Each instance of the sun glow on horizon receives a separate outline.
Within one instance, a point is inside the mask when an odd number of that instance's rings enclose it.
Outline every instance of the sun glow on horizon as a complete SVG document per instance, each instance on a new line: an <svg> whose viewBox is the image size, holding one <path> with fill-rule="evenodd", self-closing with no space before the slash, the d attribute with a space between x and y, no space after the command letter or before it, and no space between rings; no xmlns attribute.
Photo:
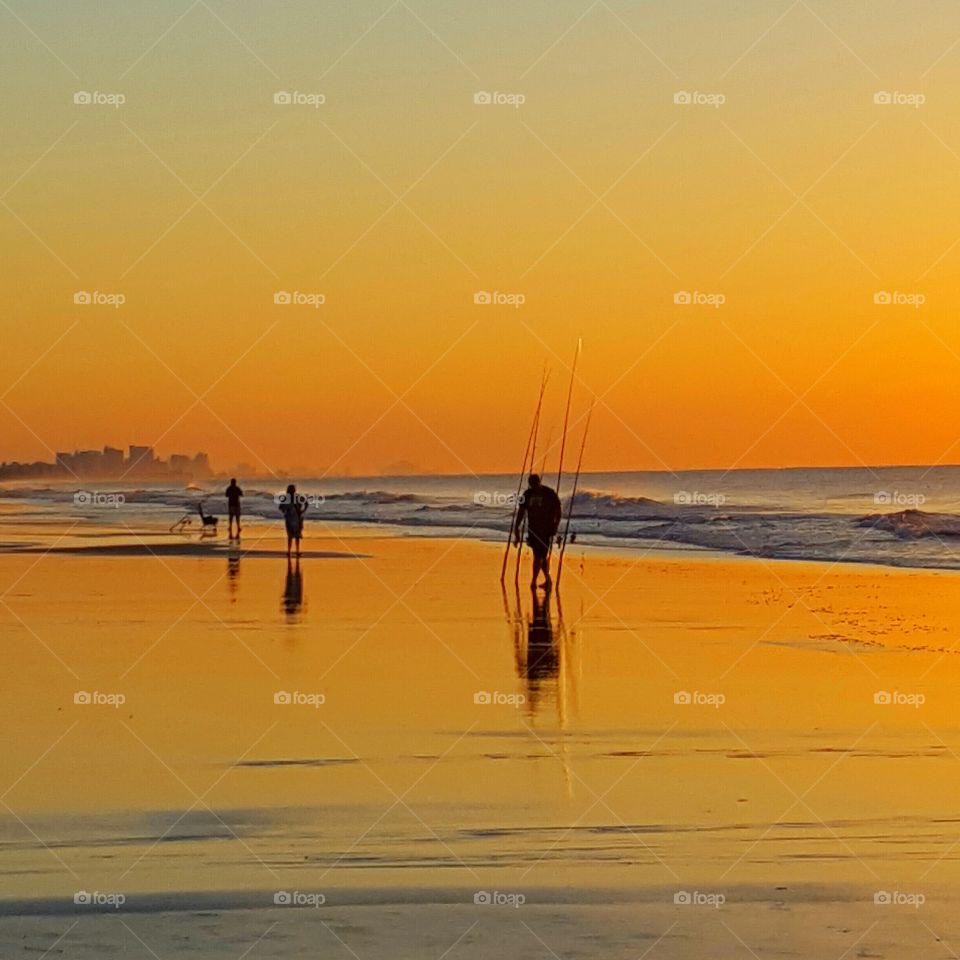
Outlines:
<svg viewBox="0 0 960 960"><path fill-rule="evenodd" d="M0 106L0 172L5 348L0 358L0 460L51 460L55 451L136 442L169 452L206 450L219 470L245 462L267 476L294 469L318 474L475 473L517 470L545 363L552 371L543 430L557 449L573 347L584 338L569 435L577 444L590 396L597 396L585 468L593 471L951 462L960 459L951 416L960 355L954 312L960 182L959 54L945 39L960 32L960 11L945 8L925 20L890 2L869 11L839 5L774 11L766 4L601 4L586 11L574 2L467 5L421 0L415 10L363 1L320 12L298 0L277 11L241 5L196 6L182 17L142 1L93 9L57 4L29 15L40 44L9 11L0 10L0 49L10 93Z"/></svg>

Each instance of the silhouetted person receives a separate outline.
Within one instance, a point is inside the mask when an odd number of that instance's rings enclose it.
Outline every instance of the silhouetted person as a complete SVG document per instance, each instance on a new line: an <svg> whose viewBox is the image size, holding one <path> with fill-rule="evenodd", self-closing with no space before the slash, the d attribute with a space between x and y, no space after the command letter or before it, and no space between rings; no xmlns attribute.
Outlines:
<svg viewBox="0 0 960 960"><path fill-rule="evenodd" d="M558 530L562 515L562 510L560 500L556 492L542 483L538 474L531 474L517 514L514 530L514 542L519 546L521 529L524 518L527 524L527 542L533 553L533 566L531 584L531 589L536 589L540 572L544 573L544 586L549 588L551 584L549 569L549 554L552 541Z"/></svg>
<svg viewBox="0 0 960 960"><path fill-rule="evenodd" d="M302 606L303 600L303 582L298 557L293 564L288 556L288 563L282 603L285 613L290 617L295 617Z"/></svg>
<svg viewBox="0 0 960 960"><path fill-rule="evenodd" d="M236 532L238 537L241 531L241 498L244 496L243 491L237 484L236 478L232 478L229 485L225 491L225 495L228 507L228 537L232 536L233 523L236 521Z"/></svg>
<svg viewBox="0 0 960 960"><path fill-rule="evenodd" d="M296 554L299 559L301 549L300 545L303 527L303 516L309 506L306 500L302 495L297 495L295 485L291 484L287 488L285 495L281 496L279 507L284 517L287 539L287 555L289 559L294 541L296 545Z"/></svg>

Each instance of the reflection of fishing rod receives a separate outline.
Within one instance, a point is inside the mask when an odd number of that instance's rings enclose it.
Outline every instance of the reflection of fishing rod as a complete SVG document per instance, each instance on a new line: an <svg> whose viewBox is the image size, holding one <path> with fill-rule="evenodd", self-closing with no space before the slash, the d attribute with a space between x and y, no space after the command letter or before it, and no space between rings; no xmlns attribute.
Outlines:
<svg viewBox="0 0 960 960"><path fill-rule="evenodd" d="M582 438L579 456L569 505L567 513L565 529L561 540L557 574L557 588L559 592L564 555L568 539L569 532L583 460L585 446L595 401L593 397L589 408Z"/></svg>
<svg viewBox="0 0 960 960"><path fill-rule="evenodd" d="M516 613L511 609L506 586L501 581L501 588L505 621L511 633L513 642L515 667L519 677L523 672L523 651L521 642L522 632L522 622L521 618L519 590L517 590L516 605Z"/></svg>
<svg viewBox="0 0 960 960"><path fill-rule="evenodd" d="M568 698L570 683L570 669L567 631L563 618L562 607L558 590L557 597L557 609L560 640L558 651L558 669L557 710L559 728L564 735L568 728L569 709ZM568 748L568 736L562 735L559 742L559 751L568 799L573 797L573 785Z"/></svg>
<svg viewBox="0 0 960 960"><path fill-rule="evenodd" d="M532 470L535 463L535 456L538 438L541 414L542 398L542 394L537 408L534 425L530 455L530 469ZM519 582L520 565L522 550L523 534L524 530L522 528L518 533L518 548L515 572L515 587ZM527 518L525 513L523 524L525 529L527 522ZM517 503L517 509L519 509L520 498L518 494ZM521 485L523 479L521 474Z"/></svg>
<svg viewBox="0 0 960 960"><path fill-rule="evenodd" d="M537 404L533 421L529 433L515 499L513 507L513 513L507 540L502 564L500 580L501 584L504 582L510 547L513 538L524 476L527 471L528 460L532 464L531 448L535 441L535 433L538 426L543 397L549 376L548 372L545 367L543 375Z"/></svg>

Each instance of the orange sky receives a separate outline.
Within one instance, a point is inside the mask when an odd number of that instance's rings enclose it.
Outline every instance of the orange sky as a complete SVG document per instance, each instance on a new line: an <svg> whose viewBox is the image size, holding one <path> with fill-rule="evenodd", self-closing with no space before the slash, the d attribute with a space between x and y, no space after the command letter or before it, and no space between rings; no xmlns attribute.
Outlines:
<svg viewBox="0 0 960 960"><path fill-rule="evenodd" d="M954 106L960 70L960 10L946 3L823 4L609 3L383 3L323 8L297 1L270 9L219 3L176 11L143 2L88 11L66 4L0 10L0 71L9 94L0 106L0 234L4 336L0 364L0 459L51 459L53 450L135 442L155 444L160 454L205 449L220 468L244 461L263 471L378 472L405 461L421 470L465 473L518 468L543 363L553 366L545 434L561 417L569 361L578 335L585 341L574 413L598 394L587 465L599 469L957 462L954 394L960 373L955 274L960 258L960 118ZM324 294L323 306L273 303L277 290ZM123 294L123 306L73 304L77 291ZM477 290L523 294L522 306L473 303ZM123 106L73 103L75 92L123 93ZM674 304L679 290L723 295L723 306ZM277 91L324 94L323 105L273 103ZM677 91L723 94L723 105L673 103ZM524 105L474 103L478 90L523 95ZM874 303L878 291L923 296L923 305ZM873 102L881 91L922 96L923 104Z"/></svg>

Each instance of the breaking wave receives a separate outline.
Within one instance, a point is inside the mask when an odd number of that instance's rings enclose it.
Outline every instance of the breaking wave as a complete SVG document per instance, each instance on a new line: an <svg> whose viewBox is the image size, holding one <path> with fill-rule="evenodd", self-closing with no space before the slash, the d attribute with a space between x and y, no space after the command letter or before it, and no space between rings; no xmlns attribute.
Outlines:
<svg viewBox="0 0 960 960"><path fill-rule="evenodd" d="M576 495L571 526L575 546L709 551L773 559L870 563L898 566L960 569L960 512L909 509L874 513L857 506L876 503L878 495L864 491L863 476L852 477L847 490L827 471L806 471L801 484L783 471L749 471L750 475L770 474L746 489L742 479L735 498L681 491L663 496L664 482L646 484L660 496L620 493L591 484ZM516 497L515 478L427 478L384 478L382 482L302 480L297 487L311 500L306 523L373 526L408 535L500 539L510 529ZM112 521L172 524L184 514L194 514L202 501L207 512L224 514L222 481L203 488L156 484L99 489L122 503L122 515L94 503L77 502L75 488L55 485L21 485L0 489L0 498L19 503L6 520L66 517L108 524ZM243 507L246 517L257 522L280 522L275 490L247 484ZM702 474L679 477L694 489ZM817 500L808 494L819 483L824 489ZM960 505L960 473L955 483L957 500ZM603 476L612 486L620 475ZM478 491L479 483L488 483L492 490Z"/></svg>

